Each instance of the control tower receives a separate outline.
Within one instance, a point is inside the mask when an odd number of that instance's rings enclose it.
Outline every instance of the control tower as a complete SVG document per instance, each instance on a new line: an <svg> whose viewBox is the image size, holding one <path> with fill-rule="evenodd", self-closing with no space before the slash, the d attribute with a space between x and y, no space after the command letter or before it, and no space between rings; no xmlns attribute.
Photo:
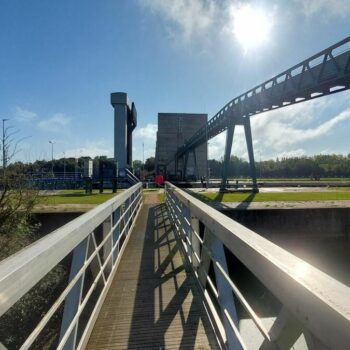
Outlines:
<svg viewBox="0 0 350 350"><path fill-rule="evenodd" d="M118 177L126 177L126 169L131 170L132 168L132 133L137 124L137 111L134 103L129 101L128 98L127 93L121 92L111 93L111 103L114 109L114 158L117 164L118 170Z"/></svg>

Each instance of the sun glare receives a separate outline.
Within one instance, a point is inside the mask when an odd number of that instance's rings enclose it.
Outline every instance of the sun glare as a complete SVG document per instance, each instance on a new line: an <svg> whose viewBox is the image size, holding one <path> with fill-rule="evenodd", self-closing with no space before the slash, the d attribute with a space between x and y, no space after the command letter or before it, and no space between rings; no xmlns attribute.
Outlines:
<svg viewBox="0 0 350 350"><path fill-rule="evenodd" d="M254 8L250 5L245 5L232 11L233 19L233 31L235 36L237 40L241 45L245 51L256 48L267 42L269 40L272 23L271 19L263 10L258 8Z"/></svg>

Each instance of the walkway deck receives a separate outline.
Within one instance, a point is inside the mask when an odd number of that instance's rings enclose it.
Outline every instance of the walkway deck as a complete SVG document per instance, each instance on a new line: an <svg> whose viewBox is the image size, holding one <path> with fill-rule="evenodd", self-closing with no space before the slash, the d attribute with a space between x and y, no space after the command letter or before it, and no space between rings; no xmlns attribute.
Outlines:
<svg viewBox="0 0 350 350"><path fill-rule="evenodd" d="M119 267L98 318L86 349L214 349L218 348L209 320L206 314L194 280L183 261L168 219L165 204L147 204L147 197L146 202L142 208Z"/></svg>

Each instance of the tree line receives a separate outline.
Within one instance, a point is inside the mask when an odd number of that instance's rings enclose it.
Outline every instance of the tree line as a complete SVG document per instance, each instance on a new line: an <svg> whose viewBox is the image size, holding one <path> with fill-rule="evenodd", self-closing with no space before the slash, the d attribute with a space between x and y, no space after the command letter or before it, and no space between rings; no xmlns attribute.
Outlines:
<svg viewBox="0 0 350 350"><path fill-rule="evenodd" d="M273 160L267 160L255 162L257 176L263 178L300 178L341 177L350 178L350 154L346 155L331 154L329 155L322 155L282 158ZM8 165L9 169L15 169L23 174L50 174L52 167L52 161L38 160L32 163L15 162ZM78 158L64 158L53 160L53 168L55 173L63 173L65 168L66 173L73 172L83 172L84 160L90 157L82 157ZM247 160L235 156L231 156L228 171L228 177L250 177L250 168ZM133 161L134 171L139 172L144 169L148 174L154 173L155 160L153 156L146 160L144 165L140 160ZM101 156L93 158L94 173L98 174L99 165L102 160L105 170L111 170L115 165L114 160L105 156ZM222 172L222 161L212 159L208 161L208 166L210 170L210 177L220 177Z"/></svg>
<svg viewBox="0 0 350 350"><path fill-rule="evenodd" d="M348 178L350 177L350 154L346 155L331 154L329 155L322 155L295 157L284 158L272 160L267 160L255 162L257 177L264 178L312 178L316 179L321 178L341 177ZM250 169L248 161L232 155L231 157L228 169L228 177L250 177ZM217 160L209 160L208 163L211 177L220 177L222 169L222 162Z"/></svg>

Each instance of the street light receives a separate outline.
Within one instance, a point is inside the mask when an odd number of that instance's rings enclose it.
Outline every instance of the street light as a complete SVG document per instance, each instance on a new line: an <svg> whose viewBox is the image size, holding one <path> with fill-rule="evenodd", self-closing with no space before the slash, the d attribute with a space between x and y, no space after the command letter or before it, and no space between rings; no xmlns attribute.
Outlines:
<svg viewBox="0 0 350 350"><path fill-rule="evenodd" d="M51 154L52 156L51 163L52 163L51 165L52 177L54 177L54 161L53 150L53 146L55 143L54 141L50 140L49 142L51 145L51 152L52 150Z"/></svg>
<svg viewBox="0 0 350 350"><path fill-rule="evenodd" d="M5 126L5 122L9 120L10 119L3 118L2 121L2 138L3 156L3 176L5 177L6 162L6 143Z"/></svg>

